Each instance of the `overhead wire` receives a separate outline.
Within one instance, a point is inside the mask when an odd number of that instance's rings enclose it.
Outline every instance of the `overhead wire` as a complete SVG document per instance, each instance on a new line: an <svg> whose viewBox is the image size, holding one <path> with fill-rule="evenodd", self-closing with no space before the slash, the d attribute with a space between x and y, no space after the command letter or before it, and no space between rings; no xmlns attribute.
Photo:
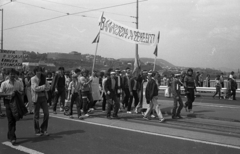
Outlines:
<svg viewBox="0 0 240 154"><path fill-rule="evenodd" d="M30 23L17 26L4 29L4 31L7 30L13 29L26 26L35 24L44 22L60 18L72 15L80 14L82 13L91 12L95 11L100 10L111 8L122 6L137 3L135 2L130 2L128 3L127 3L115 5L105 7L94 9L84 11L68 14L67 14L60 16L55 17L42 20ZM147 0L142 0L145 1Z"/></svg>
<svg viewBox="0 0 240 154"><path fill-rule="evenodd" d="M10 3L12 2L8 2L2 5L0 5L0 7L1 7Z"/></svg>
<svg viewBox="0 0 240 154"><path fill-rule="evenodd" d="M78 8L89 9L93 9L91 8L81 7L73 5L63 3L55 2L47 0L39 0L37 1L42 1L51 3L55 3L56 4L68 6ZM116 13L106 11L106 13L113 14L121 16L125 16L129 17L131 16L127 15ZM146 1L148 0L143 0Z"/></svg>
<svg viewBox="0 0 240 154"><path fill-rule="evenodd" d="M64 14L68 15L71 14L67 12L63 12L51 9L39 6L35 5L34 5L27 3L16 1L14 1L21 4L30 6L35 7L46 10L55 12ZM97 18L99 17L95 17L86 15L73 15L76 16L82 17L93 18ZM126 22L131 23L133 23L131 21L127 21L117 20L118 21Z"/></svg>

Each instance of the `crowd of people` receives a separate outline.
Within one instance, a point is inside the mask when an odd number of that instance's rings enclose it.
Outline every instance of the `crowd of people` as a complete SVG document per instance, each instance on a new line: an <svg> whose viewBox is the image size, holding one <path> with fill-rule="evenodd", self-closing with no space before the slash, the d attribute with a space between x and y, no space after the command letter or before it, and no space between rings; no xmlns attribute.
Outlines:
<svg viewBox="0 0 240 154"><path fill-rule="evenodd" d="M49 116L49 108L52 108L53 114L59 114L57 108L59 102L59 111L73 119L73 107L76 103L77 118L82 120L86 118L96 110L96 103L101 101L101 111L106 113L106 118L111 119L119 119L118 112L126 112L127 114L138 113L143 115L143 119L150 120L156 114L160 122L164 122L165 120L162 114L158 100L159 93L158 91L162 81L170 88L169 92L173 99L172 119L182 118L181 113L183 106L187 112L193 113L192 107L195 97L196 87L204 85L198 72L195 78L191 68L185 72L178 74L172 74L168 80L165 75L162 80L160 74L156 71L151 71L143 70L138 76L134 76L131 69L127 67L125 70L115 69L110 68L104 72L98 71L91 72L86 69L78 69L73 70L69 73L65 73L64 67L59 67L56 72L49 72L41 67L37 66L34 70L23 73L18 72L14 69L10 69L7 73L3 68L0 75L1 81L0 96L3 97L3 101L6 108L6 113L8 121L8 138L14 145L16 141L15 129L16 131L16 122L25 114L33 114L35 135L40 136L44 135L48 137L49 133L47 132ZM232 72L228 79L228 92L226 96L228 99L232 96L235 101L236 89L236 81ZM223 82L221 75L216 77L216 92L213 97L218 94L221 99L221 89ZM181 92L181 86L184 86L187 101L183 104ZM43 111L43 122L39 126L39 114L41 108ZM2 112L0 105L0 115L5 116ZM143 104L147 104L148 108L143 108ZM18 107L17 103L21 104L19 109ZM21 114L18 113L20 109ZM16 96L21 96L20 98Z"/></svg>

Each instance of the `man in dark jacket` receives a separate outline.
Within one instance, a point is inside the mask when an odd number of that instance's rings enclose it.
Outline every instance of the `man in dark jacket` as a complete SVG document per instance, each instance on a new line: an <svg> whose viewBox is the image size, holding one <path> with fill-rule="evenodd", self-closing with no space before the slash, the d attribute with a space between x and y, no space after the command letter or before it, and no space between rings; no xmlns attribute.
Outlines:
<svg viewBox="0 0 240 154"><path fill-rule="evenodd" d="M154 108L159 118L159 122L163 122L166 120L163 117L163 116L160 109L160 105L159 105L157 100L158 98L158 87L156 82L157 76L158 78L158 73L154 71L153 73L152 71L152 79L148 81L148 83L145 91L145 95L147 102L149 105L149 106L143 118L147 120L151 119L150 118L150 114Z"/></svg>
<svg viewBox="0 0 240 154"><path fill-rule="evenodd" d="M110 72L110 78L107 79L104 86L105 88L106 96L106 100L108 105L107 110L107 117L108 119L113 118L118 118L118 112L119 108L120 104L119 106L119 101L117 97L117 83L115 77L115 72ZM113 106L113 115L111 118L111 110Z"/></svg>
<svg viewBox="0 0 240 154"><path fill-rule="evenodd" d="M127 107L128 105L129 100L130 96L130 91L129 87L130 83L130 74L127 70L125 77L124 75L123 80L122 88L124 92L125 96L123 102L123 107Z"/></svg>
<svg viewBox="0 0 240 154"><path fill-rule="evenodd" d="M63 111L63 109L65 102L65 82L64 71L64 67L59 67L58 72L59 70L58 74L56 74L51 85L51 90L54 94L54 98L53 111L54 114L57 114L56 109L59 97L60 97L60 111Z"/></svg>

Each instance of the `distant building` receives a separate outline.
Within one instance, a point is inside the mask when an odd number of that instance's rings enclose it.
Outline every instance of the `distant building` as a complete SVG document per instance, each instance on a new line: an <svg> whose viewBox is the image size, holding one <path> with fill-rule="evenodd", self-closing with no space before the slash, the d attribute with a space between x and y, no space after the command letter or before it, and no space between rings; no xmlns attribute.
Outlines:
<svg viewBox="0 0 240 154"><path fill-rule="evenodd" d="M23 62L22 64L25 70L32 71L33 71L33 70L36 66L40 66L45 68L46 70L51 71L55 71L56 69L56 68L55 64L51 63L46 63L42 61L41 61L37 63L29 62Z"/></svg>
<svg viewBox="0 0 240 154"><path fill-rule="evenodd" d="M74 51L73 51L69 53L47 53L47 59L53 59L55 60L60 59L75 60L81 60L82 58L82 57L81 53Z"/></svg>

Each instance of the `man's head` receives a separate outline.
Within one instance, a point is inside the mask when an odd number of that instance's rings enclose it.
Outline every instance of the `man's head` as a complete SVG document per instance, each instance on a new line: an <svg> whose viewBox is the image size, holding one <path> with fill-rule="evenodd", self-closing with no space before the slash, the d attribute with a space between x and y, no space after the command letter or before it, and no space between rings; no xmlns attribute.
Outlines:
<svg viewBox="0 0 240 154"><path fill-rule="evenodd" d="M58 70L59 74L62 75L64 74L64 67L59 67Z"/></svg>
<svg viewBox="0 0 240 154"><path fill-rule="evenodd" d="M87 69L83 69L81 73L82 73L82 76L87 77L89 72Z"/></svg>
<svg viewBox="0 0 240 154"><path fill-rule="evenodd" d="M117 68L115 69L116 75L120 75L120 71L121 72L119 68Z"/></svg>
<svg viewBox="0 0 240 154"><path fill-rule="evenodd" d="M18 72L14 69L10 69L8 73L9 75L10 80L14 80L16 76L16 72Z"/></svg>
<svg viewBox="0 0 240 154"><path fill-rule="evenodd" d="M187 71L187 73L190 77L191 75L192 77L193 71L190 67Z"/></svg>
<svg viewBox="0 0 240 154"><path fill-rule="evenodd" d="M78 75L77 74L73 74L72 76L72 80L74 81L78 81L77 80Z"/></svg>
<svg viewBox="0 0 240 154"><path fill-rule="evenodd" d="M41 76L42 72L42 67L36 66L34 69L34 74L39 77Z"/></svg>
<svg viewBox="0 0 240 154"><path fill-rule="evenodd" d="M116 73L112 71L110 74L110 77L113 79L115 77Z"/></svg>
<svg viewBox="0 0 240 154"><path fill-rule="evenodd" d="M77 69L74 70L75 74L80 75L81 74L81 70L77 68Z"/></svg>

